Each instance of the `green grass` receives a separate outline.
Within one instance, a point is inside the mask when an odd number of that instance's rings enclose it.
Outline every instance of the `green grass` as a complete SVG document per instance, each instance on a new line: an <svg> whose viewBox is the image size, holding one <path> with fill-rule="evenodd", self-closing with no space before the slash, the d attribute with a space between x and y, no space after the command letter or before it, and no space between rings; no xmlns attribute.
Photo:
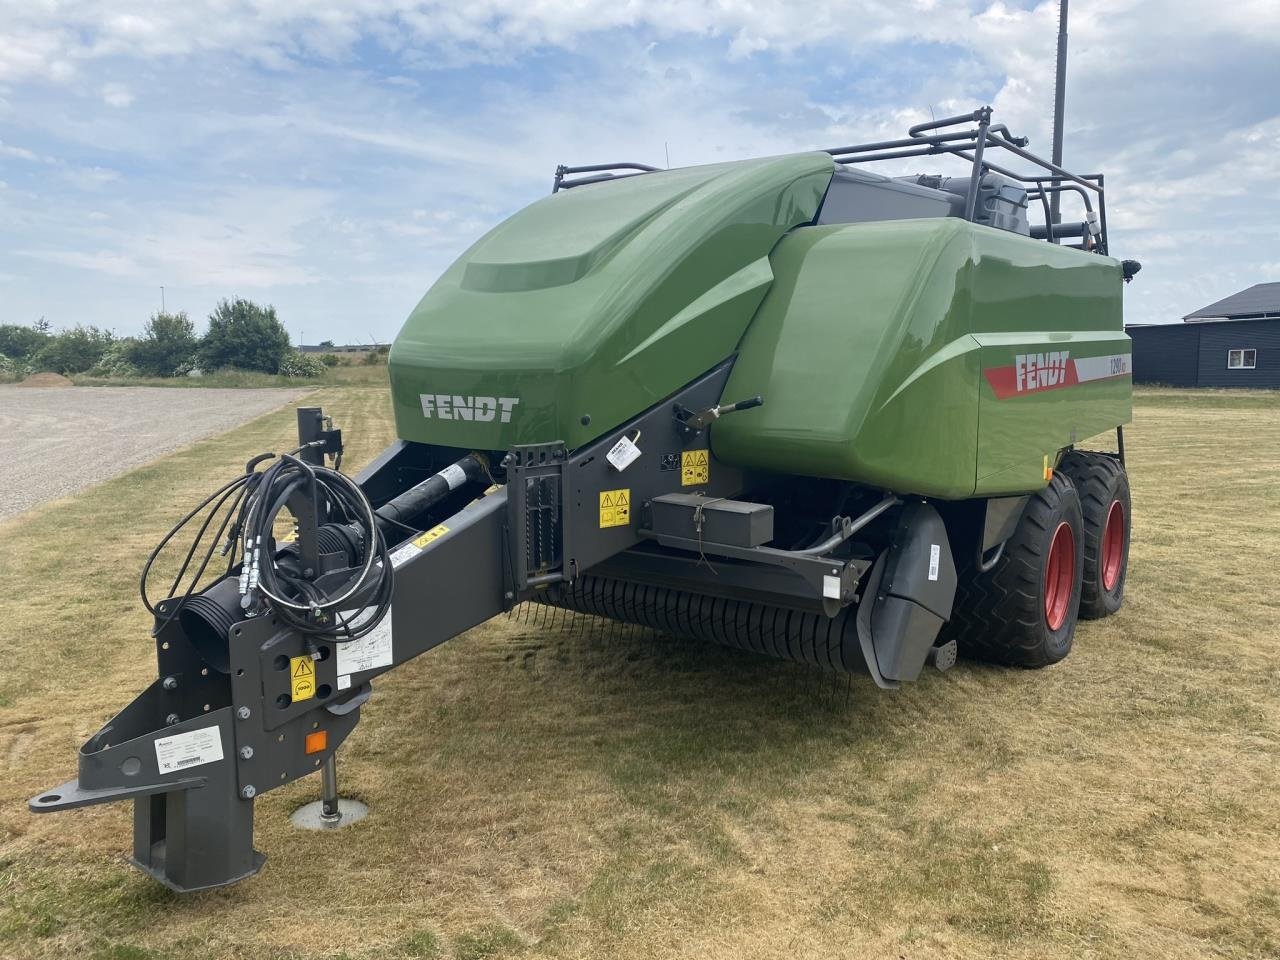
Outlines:
<svg viewBox="0 0 1280 960"><path fill-rule="evenodd" d="M1277 395L1140 390L1127 442L1136 513L1128 599L1118 617L1081 625L1069 660L1043 672L964 664L888 695L863 678L837 678L740 652L526 611L482 626L386 676L340 756L340 782L371 805L370 818L340 833L298 833L286 816L318 790L307 780L259 798L256 843L271 859L262 876L226 890L180 899L124 864L130 811L114 805L43 818L26 813L25 798L73 774L75 747L154 675L145 620L134 599L137 564L177 514L255 453L288 440L293 414L283 410L64 501L38 508L1 526L0 581L6 584L0 712L0 956L17 960L71 956L272 959L729 957L1258 958L1280 956L1280 704L1275 694L1280 676L1280 497L1273 477L1280 436ZM343 428L353 468L391 439L388 394L378 386L332 386L319 399Z"/></svg>

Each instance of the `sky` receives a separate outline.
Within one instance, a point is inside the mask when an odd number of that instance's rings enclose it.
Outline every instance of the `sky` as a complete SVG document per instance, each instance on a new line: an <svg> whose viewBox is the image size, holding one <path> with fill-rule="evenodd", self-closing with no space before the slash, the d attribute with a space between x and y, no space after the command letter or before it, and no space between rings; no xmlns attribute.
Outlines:
<svg viewBox="0 0 1280 960"><path fill-rule="evenodd" d="M555 164L626 160L678 166L902 136L912 123L992 104L997 118L1049 155L1058 4L977 0L474 0L440 3L427 0L184 0L180 3L80 0L0 0L0 323L46 319L57 329L83 322L135 335L161 303L202 322L220 298L240 296L274 305L296 341L388 342L431 283L468 245L505 217L548 192ZM1106 174L1112 252L1144 263L1125 295L1128 322L1167 322L1253 283L1280 280L1280 1L1076 0L1071 6L1064 156L1068 169ZM959 171L958 161L928 158L917 172Z"/></svg>

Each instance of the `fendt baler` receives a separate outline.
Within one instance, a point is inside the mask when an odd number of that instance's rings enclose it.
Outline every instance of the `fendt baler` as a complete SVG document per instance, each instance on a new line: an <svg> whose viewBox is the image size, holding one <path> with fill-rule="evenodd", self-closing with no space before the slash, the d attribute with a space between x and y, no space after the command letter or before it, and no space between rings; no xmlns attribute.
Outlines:
<svg viewBox="0 0 1280 960"><path fill-rule="evenodd" d="M1121 287L1139 267L1108 256L1103 177L1074 175L1035 156L985 109L914 128L901 140L667 171L631 164L558 168L552 193L501 223L461 256L420 301L388 358L398 440L352 480L340 472L342 436L317 408L300 409L298 449L259 457L181 521L156 552L198 527L166 599L153 603L158 679L81 748L78 778L31 799L38 813L124 799L135 803L133 862L169 887L186 892L236 882L262 866L251 836L255 796L325 767L356 724L375 677L518 604L535 601L835 670L865 672L883 689L916 679L928 663L946 670L960 654L1034 668L1056 662L1069 652L1078 616L1103 617L1122 603L1131 519L1121 431L1131 414L1130 343L1122 328ZM863 162L946 155L968 160L967 176L881 176L862 170ZM1067 224L1050 214L1055 194L1080 200L1081 220ZM1115 430L1117 452L1082 452L1078 442ZM1023 175L990 162L997 148L1036 167Z"/></svg>

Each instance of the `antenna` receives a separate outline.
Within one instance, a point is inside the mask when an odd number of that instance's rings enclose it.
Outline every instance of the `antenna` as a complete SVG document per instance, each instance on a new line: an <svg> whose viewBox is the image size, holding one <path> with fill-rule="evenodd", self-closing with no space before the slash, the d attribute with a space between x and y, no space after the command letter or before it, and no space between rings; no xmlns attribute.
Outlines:
<svg viewBox="0 0 1280 960"><path fill-rule="evenodd" d="M1056 72L1054 113L1051 162L1058 167L1062 167L1062 153L1067 47L1068 0L1060 0ZM1055 191L1050 198L1050 213L1052 222L1056 224L1061 222L1059 209L1060 193ZM1054 180L1054 186L1058 185L1062 181Z"/></svg>
<svg viewBox="0 0 1280 960"><path fill-rule="evenodd" d="M669 145L667 141L664 141L664 151L666 163L666 168L670 170Z"/></svg>

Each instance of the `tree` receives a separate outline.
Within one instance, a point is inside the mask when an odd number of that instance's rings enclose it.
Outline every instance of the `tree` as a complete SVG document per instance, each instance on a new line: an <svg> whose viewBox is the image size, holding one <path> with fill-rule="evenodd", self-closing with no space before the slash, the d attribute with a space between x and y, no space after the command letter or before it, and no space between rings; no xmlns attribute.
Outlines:
<svg viewBox="0 0 1280 960"><path fill-rule="evenodd" d="M282 361L291 350L289 335L277 317L274 306L263 307L250 301L238 298L233 301L222 300L210 316L208 331L200 342L198 355L201 366L207 370L229 367L267 372L273 374L278 372Z"/></svg>
<svg viewBox="0 0 1280 960"><path fill-rule="evenodd" d="M50 338L34 357L32 363L37 369L53 371L60 374L79 373L89 369L99 362L115 340L111 333L92 326L78 326L64 331Z"/></svg>
<svg viewBox="0 0 1280 960"><path fill-rule="evenodd" d="M0 325L0 354L15 360L27 360L40 350L50 338L46 330L14 324Z"/></svg>
<svg viewBox="0 0 1280 960"><path fill-rule="evenodd" d="M157 312L148 321L144 329L143 337L133 344L128 352L128 361L142 373L154 376L168 377L173 376L179 367L189 362L196 353L199 342L195 336L193 323L184 311L176 313Z"/></svg>
<svg viewBox="0 0 1280 960"><path fill-rule="evenodd" d="M320 341L319 346L323 348L331 349L335 347L334 341L330 339Z"/></svg>

